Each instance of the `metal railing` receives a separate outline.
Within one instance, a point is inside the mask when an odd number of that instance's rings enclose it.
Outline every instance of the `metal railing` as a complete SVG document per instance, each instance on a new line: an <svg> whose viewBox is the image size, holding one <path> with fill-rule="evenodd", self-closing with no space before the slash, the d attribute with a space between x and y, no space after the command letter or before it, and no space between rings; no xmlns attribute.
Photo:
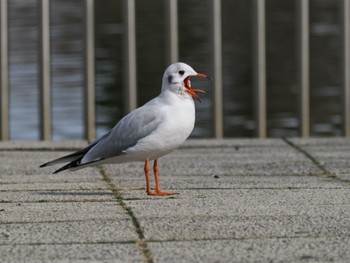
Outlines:
<svg viewBox="0 0 350 263"><path fill-rule="evenodd" d="M265 0L251 0L253 5L254 43L253 48L254 80L256 136L264 139L267 133L266 98L266 55ZM298 42L298 69L300 135L307 138L310 134L309 93L309 0L297 0L298 22L297 26ZM50 0L40 0L40 64L40 134L41 140L50 140L52 136L51 124L50 43L50 14L49 10ZM214 80L213 85L213 133L216 138L223 138L223 124L222 60L221 11L221 0L209 0L211 13L209 19L212 26L210 31L211 47L211 63ZM85 121L85 138L91 140L95 138L95 104L94 27L94 0L84 0L85 47L84 52ZM124 61L125 83L125 111L129 111L137 107L137 92L135 12L135 0L123 0L123 16L125 28L124 39L124 51L125 57ZM8 0L0 0L0 59L1 63L0 76L0 140L9 140L9 104L8 57ZM342 47L342 62L343 82L342 86L344 93L343 99L344 135L350 137L350 0L340 0L342 17ZM164 0L164 10L167 14L165 24L167 28L167 62L172 63L178 60L178 0Z"/></svg>
<svg viewBox="0 0 350 263"><path fill-rule="evenodd" d="M343 111L344 125L343 130L344 128L344 134L346 137L350 137L350 0L341 0L342 20L342 24L343 28L342 32L343 56L342 64L343 80Z"/></svg>
<svg viewBox="0 0 350 263"><path fill-rule="evenodd" d="M9 102L8 97L9 99L8 75L8 32L7 30L8 26L7 5L7 1L3 0L0 0L0 66L1 64L0 73L0 140L8 140L9 136L9 120L8 116Z"/></svg>

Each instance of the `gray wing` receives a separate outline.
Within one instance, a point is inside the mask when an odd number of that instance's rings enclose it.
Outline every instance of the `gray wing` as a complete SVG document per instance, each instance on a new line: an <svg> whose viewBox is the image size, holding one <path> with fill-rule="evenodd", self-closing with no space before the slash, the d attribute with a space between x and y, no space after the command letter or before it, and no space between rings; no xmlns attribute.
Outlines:
<svg viewBox="0 0 350 263"><path fill-rule="evenodd" d="M123 154L125 150L136 145L139 140L149 135L156 130L161 122L161 116L158 107L148 107L147 104L135 110L130 113L117 123L115 127L110 131L108 135L92 147L84 156L81 161L81 164L109 158Z"/></svg>

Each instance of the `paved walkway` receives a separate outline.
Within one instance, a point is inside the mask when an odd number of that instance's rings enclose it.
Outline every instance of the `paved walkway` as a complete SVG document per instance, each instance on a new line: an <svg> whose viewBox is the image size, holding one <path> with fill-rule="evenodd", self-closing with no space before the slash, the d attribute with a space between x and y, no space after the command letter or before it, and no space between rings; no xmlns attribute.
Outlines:
<svg viewBox="0 0 350 263"><path fill-rule="evenodd" d="M204 140L191 140L180 149L160 159L160 181L163 189L177 191L180 195L173 197L146 197L142 163L112 165L52 175L53 167L41 169L37 167L42 163L85 145L85 142L0 142L0 262L143 262L227 262L350 262L350 140L337 138L333 139Z"/></svg>

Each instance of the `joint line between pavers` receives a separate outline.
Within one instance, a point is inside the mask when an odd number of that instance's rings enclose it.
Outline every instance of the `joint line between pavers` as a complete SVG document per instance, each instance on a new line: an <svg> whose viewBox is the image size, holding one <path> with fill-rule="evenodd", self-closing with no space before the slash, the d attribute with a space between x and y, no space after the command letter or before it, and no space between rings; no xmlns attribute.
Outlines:
<svg viewBox="0 0 350 263"><path fill-rule="evenodd" d="M343 183L349 184L350 182L347 180L343 180L343 179L338 177L337 175L331 172L324 167L320 161L319 161L314 157L307 151L301 147L295 144L291 141L286 138L282 138L285 143L289 145L293 148L301 153L306 157L312 161L327 177L334 179Z"/></svg>
<svg viewBox="0 0 350 263"><path fill-rule="evenodd" d="M114 197L117 202L131 219L134 226L139 239L136 243L139 247L144 258L144 261L148 263L153 263L153 256L151 251L149 248L146 240L141 226L138 220L130 207L125 203L121 194L118 187L113 183L110 177L106 171L103 166L98 166L97 168L102 176L103 177L103 181L108 185L110 189L113 193Z"/></svg>
<svg viewBox="0 0 350 263"><path fill-rule="evenodd" d="M314 163L319 169L327 175L335 176L331 173L331 172L326 169L319 161L308 152L299 146L294 144L294 143L286 138L282 138L284 142L291 146L291 147L295 149L301 153Z"/></svg>
<svg viewBox="0 0 350 263"><path fill-rule="evenodd" d="M242 237L233 237L211 238L205 238L183 239L174 239L148 240L149 243L155 243L176 242L193 242L214 241L239 241L258 240L264 241L269 240L274 240L278 239L281 240L302 239L310 238L315 239L335 238L339 238L339 235L301 235L291 236L289 235L285 236L281 235L283 236L270 236ZM346 235L344 236L340 236L343 237L349 237Z"/></svg>
<svg viewBox="0 0 350 263"><path fill-rule="evenodd" d="M20 243L16 242L15 246L33 246L52 245L94 245L113 244L135 244L136 240L131 240L127 241L108 241L88 242L73 242L75 241L69 242L26 242ZM12 244L4 243L0 243L0 247L7 246L12 246Z"/></svg>

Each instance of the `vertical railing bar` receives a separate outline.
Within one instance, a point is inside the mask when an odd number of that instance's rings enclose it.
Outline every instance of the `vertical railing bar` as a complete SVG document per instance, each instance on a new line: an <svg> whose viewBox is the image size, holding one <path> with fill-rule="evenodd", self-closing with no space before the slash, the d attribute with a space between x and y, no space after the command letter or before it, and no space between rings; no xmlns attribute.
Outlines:
<svg viewBox="0 0 350 263"><path fill-rule="evenodd" d="M341 11L342 23L342 46L343 50L342 58L342 72L343 76L342 80L343 90L343 128L345 137L350 137L350 0L341 0L340 7Z"/></svg>
<svg viewBox="0 0 350 263"><path fill-rule="evenodd" d="M9 139L9 89L8 84L9 86L8 77L8 5L7 0L0 0L0 140L5 141Z"/></svg>
<svg viewBox="0 0 350 263"><path fill-rule="evenodd" d="M85 110L84 108L85 116L85 138L89 141L95 140L96 134L95 109L95 64L94 41L94 0L85 0L85 5L84 9L85 13L85 19L84 24L85 28L84 51L84 80Z"/></svg>
<svg viewBox="0 0 350 263"><path fill-rule="evenodd" d="M124 56L125 74L124 94L125 100L125 112L129 112L137 107L137 85L136 62L136 34L135 29L136 25L135 13L135 0L123 0L123 13L125 29L124 34L124 50L125 58Z"/></svg>
<svg viewBox="0 0 350 263"><path fill-rule="evenodd" d="M165 0L165 9L166 29L166 64L169 65L178 61L179 57L178 40L178 1L176 0Z"/></svg>
<svg viewBox="0 0 350 263"><path fill-rule="evenodd" d="M50 0L40 0L40 36L39 55L40 59L39 66L39 76L40 98L40 116L41 130L40 139L45 140L51 140L52 136L51 131L51 81L50 58Z"/></svg>
<svg viewBox="0 0 350 263"><path fill-rule="evenodd" d="M267 133L266 128L267 128L266 121L267 123L266 104L266 36L265 13L265 0L253 0L254 10L253 16L254 22L254 36L253 38L254 42L253 46L254 50L254 63L253 61L254 67L254 87L255 105L256 131L256 135L260 138L265 138Z"/></svg>
<svg viewBox="0 0 350 263"><path fill-rule="evenodd" d="M300 105L300 133L302 137L309 137L310 133L310 118L309 85L309 0L298 0L298 6L297 10L299 18L298 21L298 25L299 45L298 49L299 67L298 65L299 73L298 71L299 79L299 91L300 97L299 101Z"/></svg>
<svg viewBox="0 0 350 263"><path fill-rule="evenodd" d="M223 96L222 67L222 49L221 16L221 0L210 0L211 4L210 8L211 10L211 25L212 23L211 38L212 59L213 75L214 79L213 84L213 97L214 104L213 108L214 114L214 137L218 139L223 138Z"/></svg>

